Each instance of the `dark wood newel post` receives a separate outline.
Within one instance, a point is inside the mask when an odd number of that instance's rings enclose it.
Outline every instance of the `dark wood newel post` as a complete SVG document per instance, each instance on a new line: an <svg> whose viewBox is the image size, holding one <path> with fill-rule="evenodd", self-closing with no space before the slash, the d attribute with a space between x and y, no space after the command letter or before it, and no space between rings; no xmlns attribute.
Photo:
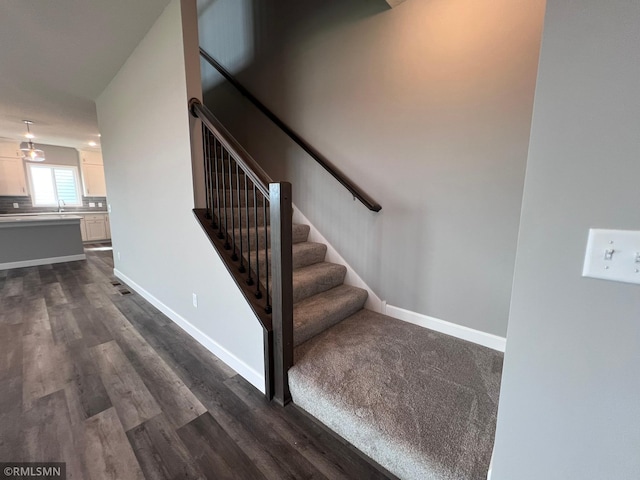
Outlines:
<svg viewBox="0 0 640 480"><path fill-rule="evenodd" d="M269 183L270 197L271 252L272 276L272 309L274 368L274 400L282 406L287 404L291 399L288 382L288 370L293 364L293 303L292 270L292 186L287 182Z"/></svg>

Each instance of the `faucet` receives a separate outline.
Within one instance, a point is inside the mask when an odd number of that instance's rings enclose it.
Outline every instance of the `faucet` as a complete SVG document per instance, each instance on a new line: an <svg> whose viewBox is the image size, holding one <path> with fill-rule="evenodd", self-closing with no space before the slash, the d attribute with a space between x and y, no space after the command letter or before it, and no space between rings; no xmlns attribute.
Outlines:
<svg viewBox="0 0 640 480"><path fill-rule="evenodd" d="M62 208L66 205L64 200L60 199L58 201L58 213L60 213L64 211L64 208Z"/></svg>

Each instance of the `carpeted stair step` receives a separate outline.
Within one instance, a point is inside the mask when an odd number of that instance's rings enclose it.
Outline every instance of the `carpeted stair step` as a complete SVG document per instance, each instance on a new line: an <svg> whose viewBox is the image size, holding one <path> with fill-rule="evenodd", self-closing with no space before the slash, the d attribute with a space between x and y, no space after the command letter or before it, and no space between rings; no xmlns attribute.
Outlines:
<svg viewBox="0 0 640 480"><path fill-rule="evenodd" d="M255 200L253 194L246 196L244 190L237 190L234 186L233 193L233 206L237 208L239 200L241 206L249 205L250 208L257 203L257 205L261 207L264 203L264 197L259 194ZM225 207L231 207L231 190L227 189L225 190L219 189L220 194L218 199L218 194L214 189L213 196L213 203L217 212L217 205L220 204L221 209ZM238 192L240 194L238 200Z"/></svg>
<svg viewBox="0 0 640 480"><path fill-rule="evenodd" d="M295 348L295 365L289 371L289 384L293 402L401 479L410 480L486 480L493 444L501 375L502 353L493 350L364 309Z"/></svg>
<svg viewBox="0 0 640 480"><path fill-rule="evenodd" d="M309 225L297 224L292 224L292 243L294 244L307 241L308 236L310 229ZM243 249L248 248L252 250L256 250L256 231L254 227L247 229L245 226L242 230L242 235ZM264 248L265 244L264 227L260 226L257 231L258 235L257 244L260 249ZM237 245L239 245L240 239L240 228L235 228L235 236ZM267 226L267 241L270 246L270 226Z"/></svg>
<svg viewBox="0 0 640 480"><path fill-rule="evenodd" d="M368 295L367 290L343 284L305 299L295 304L293 316L294 320L294 347L299 345L358 311L363 308Z"/></svg>
<svg viewBox="0 0 640 480"><path fill-rule="evenodd" d="M292 254L293 270L318 263L324 261L327 249L326 245L320 243L306 242L296 243L292 245ZM258 264L261 277L264 277L266 261L266 253L264 249L258 249L257 254ZM250 251L252 265L255 266L256 256L256 250ZM271 251L269 248L269 261L271 261ZM245 261L249 253L245 253Z"/></svg>
<svg viewBox="0 0 640 480"><path fill-rule="evenodd" d="M234 170L230 176L228 170L224 172L219 171L217 176L214 171L211 180L214 190L215 190L217 180L219 189L231 189L235 191L239 189L244 193L247 189L249 196L253 196L253 183L250 177L245 175L241 170L238 175ZM259 189L256 187L256 196L263 196ZM244 184L246 179L246 185Z"/></svg>
<svg viewBox="0 0 640 480"><path fill-rule="evenodd" d="M249 208L249 215L247 216L245 209L236 207L232 208L228 207L225 209L221 209L221 221L224 225L225 217L224 215L226 211L226 220L229 231L234 227L240 227L239 219L241 219L241 223L243 227L255 227L254 220L257 215L257 222L259 227L264 225L265 212L262 207L256 208L258 209ZM267 208L266 212L267 224L270 217L269 208ZM217 216L217 208L215 212ZM232 225L232 218L234 223Z"/></svg>
<svg viewBox="0 0 640 480"><path fill-rule="evenodd" d="M324 261L327 249L327 245L313 242L304 242L302 243L297 243L292 245L292 256L293 270L319 263Z"/></svg>
<svg viewBox="0 0 640 480"><path fill-rule="evenodd" d="M346 268L345 266L327 262L322 262L293 270L293 302L296 303L304 299L343 284L346 273Z"/></svg>

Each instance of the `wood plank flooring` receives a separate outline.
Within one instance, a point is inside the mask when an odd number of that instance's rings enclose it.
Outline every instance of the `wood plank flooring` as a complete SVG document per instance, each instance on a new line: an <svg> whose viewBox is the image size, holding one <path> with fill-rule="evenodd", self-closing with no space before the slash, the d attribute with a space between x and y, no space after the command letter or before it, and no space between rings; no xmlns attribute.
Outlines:
<svg viewBox="0 0 640 480"><path fill-rule="evenodd" d="M66 462L67 479L107 480L112 479L382 479L391 477L293 406L281 408L266 401L258 391L137 294L121 295L124 285L113 285L111 251L88 245L86 261L0 271L0 462Z"/></svg>

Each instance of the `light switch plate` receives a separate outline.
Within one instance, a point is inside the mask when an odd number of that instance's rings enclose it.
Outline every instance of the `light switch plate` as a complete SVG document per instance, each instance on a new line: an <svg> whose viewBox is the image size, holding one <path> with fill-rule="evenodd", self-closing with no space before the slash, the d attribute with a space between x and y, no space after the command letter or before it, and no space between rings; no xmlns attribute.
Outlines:
<svg viewBox="0 0 640 480"><path fill-rule="evenodd" d="M582 276L622 282L640 284L640 231L618 230L590 229L589 234Z"/></svg>
<svg viewBox="0 0 640 480"><path fill-rule="evenodd" d="M94 202L89 202L89 207L91 208L95 208L95 206L96 206Z"/></svg>

